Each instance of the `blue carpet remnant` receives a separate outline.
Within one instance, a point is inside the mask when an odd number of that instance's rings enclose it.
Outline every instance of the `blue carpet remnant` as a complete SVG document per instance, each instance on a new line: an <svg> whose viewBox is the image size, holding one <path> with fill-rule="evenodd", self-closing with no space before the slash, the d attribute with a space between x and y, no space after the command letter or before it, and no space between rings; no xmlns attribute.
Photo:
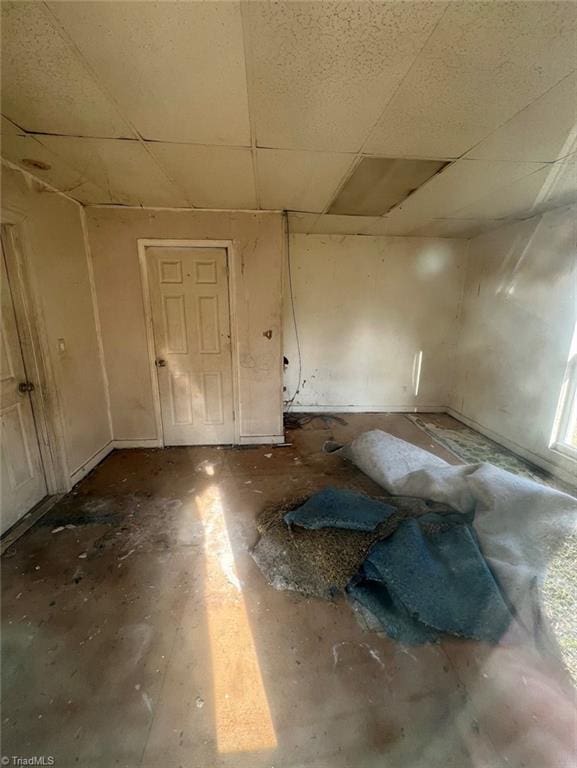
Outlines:
<svg viewBox="0 0 577 768"><path fill-rule="evenodd" d="M443 515L429 513L418 518L403 520L393 534L374 543L360 568L347 585L347 594L375 616L386 633L394 639L407 644L417 644L437 641L444 633L496 643L509 626L511 615L497 583L480 550L469 517L458 513ZM352 492L326 489L310 497L301 507L286 514L284 522L312 529L335 527L356 530L373 530L395 512L394 507Z"/></svg>
<svg viewBox="0 0 577 768"><path fill-rule="evenodd" d="M373 531L396 511L395 507L388 505L359 493L328 488L312 495L302 506L285 514L284 519L288 525L296 525L308 529L331 528L342 528L350 530Z"/></svg>

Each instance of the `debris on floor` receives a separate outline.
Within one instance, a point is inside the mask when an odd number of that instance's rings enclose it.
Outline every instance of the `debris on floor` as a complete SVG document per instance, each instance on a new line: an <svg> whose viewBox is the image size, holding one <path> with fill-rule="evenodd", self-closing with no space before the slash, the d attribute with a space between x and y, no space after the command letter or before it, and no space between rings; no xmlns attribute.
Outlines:
<svg viewBox="0 0 577 768"><path fill-rule="evenodd" d="M254 538L255 517L277 537L269 557L271 574L287 546L303 555L301 580L329 589L343 556L352 560L343 572L341 593L375 541L389 530L399 535L399 522L450 508L414 497L388 495L340 455L329 456L320 450L329 433L318 422L288 436L296 447L283 457L270 447L249 450L198 448L136 449L115 451L7 550L2 560L3 640L4 645L2 739L5 754L51 754L56 764L110 768L120 754L120 765L246 766L388 766L396 768L471 768L504 766L491 745L504 737L511 768L574 765L573 755L560 757L553 740L565 732L563 747L571 740L574 717L569 679L557 665L535 653L515 626L498 646L451 638L436 644L410 645L390 640L362 606L343 597L331 600L272 590L247 551ZM327 485L363 492L398 511L372 531L287 527L282 516ZM255 716L255 690L263 690L279 741L275 750L225 752L215 724L238 725L243 739L247 722L239 711ZM404 416L346 414L348 427L335 427L333 437L341 443L377 426L429 446L428 437ZM194 470L205 458L216 468L214 477ZM351 557L350 540L361 541L355 558ZM571 630L577 611L565 610ZM249 646L257 662L244 665ZM575 549L567 553L567 565L575 562ZM336 540L336 556L326 540Z"/></svg>
<svg viewBox="0 0 577 768"><path fill-rule="evenodd" d="M339 416L326 414L303 414L285 413L284 418L284 425L286 429L301 429L310 424L318 422L324 425L324 429L329 429L335 424L343 426L347 426L347 421L343 418Z"/></svg>
<svg viewBox="0 0 577 768"><path fill-rule="evenodd" d="M518 476L485 462L453 466L424 450L380 430L370 430L336 452L353 463L390 494L405 493L447 504L457 511L473 515L473 525L481 550L521 625L533 636L537 647L558 656L558 645L543 607L542 588L550 567L561 547L575 535L577 524L577 501L575 497L524 477Z"/></svg>
<svg viewBox="0 0 577 768"><path fill-rule="evenodd" d="M505 470L541 483L566 490L562 481L550 475L544 470L532 465L509 450L462 424L453 420L449 421L450 426L444 423L445 414L435 414L419 415L407 414L407 418L437 442L444 446L466 463L475 463L486 462Z"/></svg>
<svg viewBox="0 0 577 768"><path fill-rule="evenodd" d="M432 642L444 633L496 642L510 624L511 615L479 550L467 516L453 511L448 507L416 499L393 497L385 503L358 493L328 488L313 495L301 505L284 513L280 522L278 517L269 517L270 525L261 525L262 536L252 555L274 586L329 597L343 591L372 613L389 636L405 643Z"/></svg>
<svg viewBox="0 0 577 768"><path fill-rule="evenodd" d="M300 507L306 502L306 496L291 500L290 504L265 509L257 519L257 527L260 537L251 553L253 558L271 585L280 590L292 590L308 596L316 596L329 599L344 591L349 581L359 569L370 548L375 542L392 534L403 519L421 516L431 512L445 514L453 512L449 507L415 498L403 497L386 497L386 503L394 507L395 513L389 516L372 531L329 528L308 530L296 525L289 527L284 520L285 514Z"/></svg>
<svg viewBox="0 0 577 768"><path fill-rule="evenodd" d="M438 457L377 429L361 434L352 444L342 447L330 442L325 448L351 461L388 493L397 494L374 499L348 491L327 489L280 509L266 511L257 523L261 537L251 553L271 585L278 589L291 589L305 594L330 598L344 592L374 618L388 635L406 644L435 641L444 633L497 643L510 624L513 616L532 633L538 646L551 648L553 644L546 620L537 619L541 605L539 588L548 563L564 538L575 528L577 501L570 496L486 464L451 466Z"/></svg>

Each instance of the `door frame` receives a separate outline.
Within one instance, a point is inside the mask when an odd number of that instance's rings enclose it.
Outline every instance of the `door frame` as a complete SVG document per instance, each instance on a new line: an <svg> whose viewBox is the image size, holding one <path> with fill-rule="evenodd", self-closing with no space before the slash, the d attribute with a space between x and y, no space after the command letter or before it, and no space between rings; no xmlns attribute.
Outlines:
<svg viewBox="0 0 577 768"><path fill-rule="evenodd" d="M27 376L35 383L35 390L30 393L32 409L48 496L57 496L70 490L68 466L64 446L63 417L49 354L49 347L38 296L30 270L26 239L26 211L15 206L3 203L0 212L0 223L2 227L2 241L13 298L22 355Z"/></svg>
<svg viewBox="0 0 577 768"><path fill-rule="evenodd" d="M212 248L224 249L226 253L226 268L228 283L229 315L231 346L231 357L233 404L234 445L240 444L240 424L239 353L237 331L237 319L235 269L234 271L235 257L234 241L230 240L196 239L158 239L138 238L137 243L145 321L150 373L154 407L158 447L165 447L161 413L160 391L157 373L152 308L148 272L146 248L153 247Z"/></svg>

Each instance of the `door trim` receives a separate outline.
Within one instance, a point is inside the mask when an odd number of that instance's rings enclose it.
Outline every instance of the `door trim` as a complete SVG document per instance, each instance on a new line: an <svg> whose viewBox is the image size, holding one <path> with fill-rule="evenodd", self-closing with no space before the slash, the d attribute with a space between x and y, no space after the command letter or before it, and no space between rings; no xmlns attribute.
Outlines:
<svg viewBox="0 0 577 768"><path fill-rule="evenodd" d="M231 342L231 356L233 404L234 445L240 444L240 423L239 354L237 332L237 319L235 271L235 249L233 240L220 240L156 239L138 238L137 243L145 321L150 373L156 425L158 447L164 447L164 438L161 415L160 391L157 374L152 311L146 251L148 247L216 248L226 250L226 259L228 283L229 315Z"/></svg>
<svg viewBox="0 0 577 768"><path fill-rule="evenodd" d="M34 391L30 393L33 414L47 490L50 496L69 491L71 486L64 447L62 415L48 352L48 345L43 323L43 318L31 278L26 246L26 212L16 207L3 205L0 214L0 222L2 226L2 240L13 297L16 318L24 363L27 374L36 385Z"/></svg>

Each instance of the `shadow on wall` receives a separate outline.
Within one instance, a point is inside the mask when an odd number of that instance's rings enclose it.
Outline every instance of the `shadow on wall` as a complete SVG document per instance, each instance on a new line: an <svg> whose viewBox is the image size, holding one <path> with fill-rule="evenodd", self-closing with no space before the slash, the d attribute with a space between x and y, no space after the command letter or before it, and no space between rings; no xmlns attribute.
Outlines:
<svg viewBox="0 0 577 768"><path fill-rule="evenodd" d="M559 232L554 224L548 223L546 219L540 217L536 222L533 218L525 229L516 232L512 243L503 259L500 271L500 281L496 292L511 295L515 293L516 285L518 278L527 284L543 284L550 285L562 279L573 271L575 266L575 232L568 227ZM539 235L543 238L550 237L554 242L542 259L531 259L531 250L539 228Z"/></svg>
<svg viewBox="0 0 577 768"><path fill-rule="evenodd" d="M475 422L550 462L557 463L557 458L548 448L571 347L573 329L577 320L577 305L575 287L577 264L574 248L576 208L566 208L552 211L524 222L518 222L471 240L457 357L457 374L453 400L458 411Z"/></svg>

